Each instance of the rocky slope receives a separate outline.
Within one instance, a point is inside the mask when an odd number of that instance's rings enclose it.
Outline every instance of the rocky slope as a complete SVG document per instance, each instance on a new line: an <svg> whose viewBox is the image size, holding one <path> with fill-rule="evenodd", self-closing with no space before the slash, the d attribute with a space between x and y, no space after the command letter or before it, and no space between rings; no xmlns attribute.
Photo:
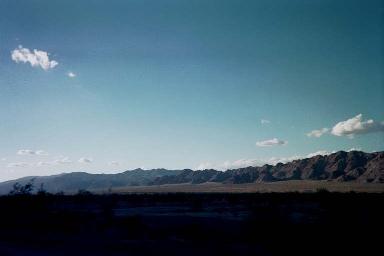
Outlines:
<svg viewBox="0 0 384 256"><path fill-rule="evenodd" d="M187 183L222 182L220 183L243 183L268 182L290 180L327 180L350 181L384 183L384 152L366 153L358 151L354 151L348 152L340 151L326 156L317 155L311 158L297 160L284 164L279 162L276 166L269 165L265 165L261 167L251 167L229 170L222 172L214 170L204 170L198 171L186 170L175 176L164 176L156 179L150 184L157 185L164 184Z"/></svg>
<svg viewBox="0 0 384 256"><path fill-rule="evenodd" d="M296 160L285 164L281 163L274 166L270 165L265 165L261 167L250 167L228 170L224 172L211 169L194 171L189 169L181 170L173 170L159 169L147 170L137 169L116 174L92 174L81 172L76 172L50 176L34 177L27 177L15 180L0 183L0 194L4 194L9 193L15 183L25 184L32 179L36 188L43 184L46 191L53 193L62 191L67 192L75 192L80 189L87 190L97 189L106 191L111 188L129 186L176 184L188 183L197 184L208 182L230 183L234 184L249 183L269 182L291 180L331 180L343 182L353 181L365 183L384 183L384 152L365 153L358 151L354 151L348 152L340 151L326 156L320 156L320 155L305 159Z"/></svg>

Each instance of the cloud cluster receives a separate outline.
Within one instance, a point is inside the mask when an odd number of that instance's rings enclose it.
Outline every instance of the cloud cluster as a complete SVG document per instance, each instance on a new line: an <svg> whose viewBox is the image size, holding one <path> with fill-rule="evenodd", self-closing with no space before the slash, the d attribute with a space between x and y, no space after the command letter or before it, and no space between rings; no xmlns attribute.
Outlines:
<svg viewBox="0 0 384 256"><path fill-rule="evenodd" d="M306 134L309 137L320 137L324 134L329 132L335 136L347 136L352 139L356 134L363 134L377 132L384 131L384 122L378 123L371 119L364 121L361 113L353 117L344 121L341 121L334 125L332 129L327 128L323 128L318 130L314 130Z"/></svg>
<svg viewBox="0 0 384 256"><path fill-rule="evenodd" d="M40 161L36 163L28 163L22 162L10 163L6 166L10 168L19 167L35 167L52 166L64 164L68 164L73 162L67 157L63 157L52 161Z"/></svg>
<svg viewBox="0 0 384 256"><path fill-rule="evenodd" d="M11 168L16 167L35 167L52 166L75 163L72 160L67 157L62 156L58 156L55 160L49 161L41 161L33 163L17 162L8 164L7 167ZM28 149L22 149L17 151L18 156L19 155L47 155L46 151L38 150L36 151ZM92 158L81 157L77 162L83 164L89 164L93 162ZM115 161L108 163L111 165L117 166L119 163Z"/></svg>
<svg viewBox="0 0 384 256"><path fill-rule="evenodd" d="M306 134L309 137L316 137L316 138L320 137L324 134L328 132L330 130L327 128L321 128L323 129L315 130L314 130Z"/></svg>
<svg viewBox="0 0 384 256"><path fill-rule="evenodd" d="M352 137L356 134L362 134L376 132L380 131L384 131L384 122L378 123L371 119L364 121L363 122L362 115L363 114L358 114L358 115L349 119L345 121L342 121L338 123L332 128L331 133L336 136L347 136Z"/></svg>
<svg viewBox="0 0 384 256"><path fill-rule="evenodd" d="M242 168L252 166L261 166L265 164L266 162L260 159L238 159L240 160L230 161L224 161L226 162L220 164L216 164L208 162L205 162L198 165L196 169L199 170L209 169L224 170Z"/></svg>
<svg viewBox="0 0 384 256"><path fill-rule="evenodd" d="M285 141L275 138L274 138L272 139L261 141L256 142L256 145L260 147L264 147L279 146L285 145L289 142Z"/></svg>
<svg viewBox="0 0 384 256"><path fill-rule="evenodd" d="M36 166L54 166L56 165L69 164L73 162L67 157L62 157L64 158L60 158L52 161L41 161L36 164Z"/></svg>
<svg viewBox="0 0 384 256"><path fill-rule="evenodd" d="M196 167L197 170L212 169L220 170L224 171L225 170L243 168L251 166L254 167L258 166L262 166L266 164L274 165L280 162L283 163L289 162L298 159L302 158L304 157L296 156L293 156L289 157L274 157L262 159L241 159L233 161L226 161L223 163L219 164L215 164L208 162L202 163Z"/></svg>
<svg viewBox="0 0 384 256"><path fill-rule="evenodd" d="M21 149L17 151L17 155L48 155L48 153L42 150L38 150L36 151L28 149Z"/></svg>
<svg viewBox="0 0 384 256"><path fill-rule="evenodd" d="M17 63L29 63L33 67L40 67L45 70L47 70L52 69L58 65L58 62L54 60L50 60L49 58L49 54L47 52L39 50L34 49L32 53L28 48L23 48L20 44L19 47L15 49L11 52L11 59Z"/></svg>
<svg viewBox="0 0 384 256"><path fill-rule="evenodd" d="M67 157L62 157L64 158L56 159L54 162L54 163L59 164L69 164L73 162Z"/></svg>
<svg viewBox="0 0 384 256"><path fill-rule="evenodd" d="M266 164L272 165L276 165L278 163L285 163L300 159L308 158L319 155L327 155L337 152L335 151L319 150L319 151L305 155L297 155L286 157L277 157L254 159L241 159L233 161L226 161L220 164L215 164L208 162L202 163L197 166L196 170L213 169L225 171L225 170L242 168L251 166L254 167L258 166L262 166Z"/></svg>

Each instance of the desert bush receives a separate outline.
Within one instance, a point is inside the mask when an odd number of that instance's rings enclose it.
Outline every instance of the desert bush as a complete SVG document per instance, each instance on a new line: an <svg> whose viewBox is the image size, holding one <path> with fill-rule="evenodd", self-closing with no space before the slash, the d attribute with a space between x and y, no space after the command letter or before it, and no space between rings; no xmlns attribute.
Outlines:
<svg viewBox="0 0 384 256"><path fill-rule="evenodd" d="M330 193L328 192L330 191L325 188L320 188L316 189L316 192L319 193Z"/></svg>
<svg viewBox="0 0 384 256"><path fill-rule="evenodd" d="M77 193L77 195L84 196L88 196L93 194L89 191L84 189L79 189Z"/></svg>
<svg viewBox="0 0 384 256"><path fill-rule="evenodd" d="M49 193L45 190L44 185L44 183L41 183L40 186L39 190L37 191L37 195L42 196L48 195Z"/></svg>
<svg viewBox="0 0 384 256"><path fill-rule="evenodd" d="M21 185L21 184L17 182L13 185L13 189L9 192L9 195L29 195L32 193L34 186L33 184L34 180L35 179L31 179L29 182L24 185Z"/></svg>

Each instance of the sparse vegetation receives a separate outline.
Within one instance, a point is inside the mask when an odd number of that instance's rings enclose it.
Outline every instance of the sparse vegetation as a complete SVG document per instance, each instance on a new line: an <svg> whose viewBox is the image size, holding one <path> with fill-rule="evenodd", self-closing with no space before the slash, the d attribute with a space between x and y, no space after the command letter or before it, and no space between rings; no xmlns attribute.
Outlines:
<svg viewBox="0 0 384 256"><path fill-rule="evenodd" d="M329 193L329 192L326 188L322 187L323 188L317 188L316 191L318 193Z"/></svg>
<svg viewBox="0 0 384 256"><path fill-rule="evenodd" d="M44 183L41 183L40 186L39 190L37 191L37 195L42 196L48 195L49 194L44 188Z"/></svg>
<svg viewBox="0 0 384 256"><path fill-rule="evenodd" d="M34 183L33 185L34 179L32 179L24 185L21 185L21 184L17 182L13 185L13 189L9 192L9 195L30 195L32 192L34 188Z"/></svg>
<svg viewBox="0 0 384 256"><path fill-rule="evenodd" d="M374 193L243 193L182 193L138 194L120 195L116 194L90 195L86 190L78 194L62 196L0 196L1 215L0 222L0 255L156 255L168 253L167 255L283 255L288 254L305 255L314 247L321 255L325 255L330 246L323 246L324 230L327 238L340 244L342 251L341 255L348 254L348 248L353 248L353 253L359 248L364 248L360 255L374 255L365 248L372 248L372 243L378 244L381 237L373 235L358 237L359 247L345 247L351 240L356 241L356 233L367 234L373 226L379 230L383 227L381 220L384 213L382 208L384 194ZM3 254L4 250L12 250L13 254Z"/></svg>
<svg viewBox="0 0 384 256"><path fill-rule="evenodd" d="M79 189L77 193L77 195L82 196L88 196L93 194L89 191L84 189Z"/></svg>

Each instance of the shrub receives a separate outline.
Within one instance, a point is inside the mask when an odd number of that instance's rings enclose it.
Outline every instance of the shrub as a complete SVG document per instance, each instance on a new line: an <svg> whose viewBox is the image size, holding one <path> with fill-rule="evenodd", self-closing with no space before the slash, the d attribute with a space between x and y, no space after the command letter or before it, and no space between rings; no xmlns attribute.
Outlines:
<svg viewBox="0 0 384 256"><path fill-rule="evenodd" d="M17 182L13 185L13 189L8 193L11 195L29 195L32 193L34 186L33 184L34 180L35 179L31 179L29 182L24 185L21 185L21 184Z"/></svg>
<svg viewBox="0 0 384 256"><path fill-rule="evenodd" d="M77 193L77 195L86 196L92 195L92 193L87 190L83 189L79 189Z"/></svg>
<svg viewBox="0 0 384 256"><path fill-rule="evenodd" d="M315 190L317 191L315 192L320 193L329 193L329 191L325 188L319 188Z"/></svg>

